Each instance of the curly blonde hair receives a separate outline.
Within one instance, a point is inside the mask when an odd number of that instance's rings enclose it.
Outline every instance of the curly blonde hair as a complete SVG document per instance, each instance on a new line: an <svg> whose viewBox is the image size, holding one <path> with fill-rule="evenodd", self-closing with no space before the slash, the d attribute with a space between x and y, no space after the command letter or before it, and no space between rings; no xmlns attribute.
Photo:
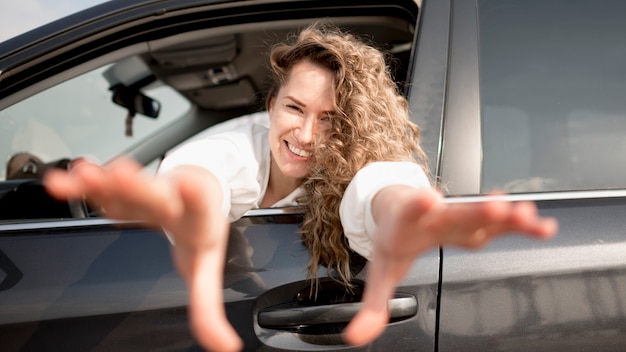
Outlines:
<svg viewBox="0 0 626 352"><path fill-rule="evenodd" d="M316 144L314 161L309 175L303 183L305 194L299 201L304 213L304 219L301 227L302 239L312 253L308 268L310 278L317 279L319 265L325 265L332 277L350 287L352 278L350 260L353 254L344 235L339 213L340 204L346 188L358 171L369 163L377 161L416 161L426 172L427 159L419 144L420 129L409 119L407 99L399 93L398 88L392 78L385 53L353 35L330 25L317 22L300 32L293 42L275 45L270 54L270 62L273 73L274 84L268 95L268 100L277 94L278 89L287 79L292 67L299 62L306 60L329 70L334 76L334 103L337 116L333 116L331 131L323 140Z"/></svg>

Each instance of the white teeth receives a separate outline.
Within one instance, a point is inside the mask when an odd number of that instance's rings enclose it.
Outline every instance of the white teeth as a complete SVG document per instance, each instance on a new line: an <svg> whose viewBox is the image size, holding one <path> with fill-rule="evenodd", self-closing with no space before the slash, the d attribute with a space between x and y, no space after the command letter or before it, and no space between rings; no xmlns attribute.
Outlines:
<svg viewBox="0 0 626 352"><path fill-rule="evenodd" d="M287 142L287 146L290 151L295 154L301 157L308 157L312 154L311 153L304 150L299 149L288 143Z"/></svg>

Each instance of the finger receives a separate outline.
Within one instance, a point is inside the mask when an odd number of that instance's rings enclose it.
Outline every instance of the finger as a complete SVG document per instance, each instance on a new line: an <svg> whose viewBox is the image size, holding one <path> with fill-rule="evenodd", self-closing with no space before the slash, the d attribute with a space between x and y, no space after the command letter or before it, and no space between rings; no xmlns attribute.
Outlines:
<svg viewBox="0 0 626 352"><path fill-rule="evenodd" d="M548 238L555 234L558 228L557 222L552 218L543 218L539 216L536 205L531 202L519 202L512 205L510 215L502 222L495 223L488 227L486 227L489 237L497 236L512 233L524 234L532 237L543 238Z"/></svg>
<svg viewBox="0 0 626 352"><path fill-rule="evenodd" d="M221 282L221 274L222 270L223 256L212 255L208 253L204 253L198 264L202 266L193 277L189 283L190 297L189 312L191 329L194 335L200 344L210 350L221 351L238 351L242 349L242 342L226 317L222 295Z"/></svg>
<svg viewBox="0 0 626 352"><path fill-rule="evenodd" d="M124 174L124 170L127 174L134 174L138 173L142 170L142 166L129 157L122 156L114 159L105 165L104 164L104 169L108 171L113 175L115 173L120 173Z"/></svg>
<svg viewBox="0 0 626 352"><path fill-rule="evenodd" d="M84 191L81 183L76 181L67 171L64 171L55 169L51 169L44 174L43 183L47 192L53 197L58 200L77 199L81 198L84 193Z"/></svg>
<svg viewBox="0 0 626 352"><path fill-rule="evenodd" d="M382 269L377 271L373 264L372 267L377 273L368 273L367 283L365 289L361 308L357 314L344 330L343 337L346 343L353 345L361 345L369 343L373 341L384 332L389 319L388 306L388 301L391 297L395 284L384 279L384 273Z"/></svg>
<svg viewBox="0 0 626 352"><path fill-rule="evenodd" d="M519 203L513 203L509 210L508 215L500 221L495 221L487 224L473 231L460 235L461 238L457 240L456 245L471 248L478 248L483 246L490 242L493 238L514 233L527 235L536 238L548 238L556 233L558 226L556 221L551 218L540 218L537 211L535 204L531 202L521 202Z"/></svg>
<svg viewBox="0 0 626 352"><path fill-rule="evenodd" d="M490 202L482 203L443 205L434 209L425 215L420 232L426 236L432 237L436 242L442 245L452 245L475 248L476 246L476 239L483 237L489 237L490 232L478 231L484 229L506 220L509 213L511 205L505 202L495 200Z"/></svg>
<svg viewBox="0 0 626 352"><path fill-rule="evenodd" d="M350 345L357 346L370 343L383 333L388 322L388 314L386 310L382 309L375 309L363 307L344 330L343 337L344 341Z"/></svg>
<svg viewBox="0 0 626 352"><path fill-rule="evenodd" d="M558 223L554 218L540 217L536 205L531 202L521 202L516 204L515 205L515 213L513 221L515 225L513 231L521 232L539 238L551 238L558 230Z"/></svg>
<svg viewBox="0 0 626 352"><path fill-rule="evenodd" d="M101 166L87 162L82 162L74 166L68 175L72 176L76 183L81 185L85 197L88 202L94 206L98 206L101 205L106 206L113 197L113 188L104 169Z"/></svg>
<svg viewBox="0 0 626 352"><path fill-rule="evenodd" d="M413 262L413 258L404 258L400 259L385 255L380 251L375 250L373 258L369 265L361 309L349 324L344 331L344 339L348 344L355 345L361 345L369 343L373 341L383 333L389 321L389 315L388 304L394 293L397 283L403 278Z"/></svg>
<svg viewBox="0 0 626 352"><path fill-rule="evenodd" d="M150 175L142 174L142 166L128 158L118 158L105 167L110 183L115 186L108 191L112 197L112 202L109 206L116 206L120 217L145 221L155 224L169 221L178 217L182 211L182 202L172 181Z"/></svg>
<svg viewBox="0 0 626 352"><path fill-rule="evenodd" d="M110 192L103 169L99 166L85 161L77 162L72 168L70 172L58 170L50 170L45 174L44 183L52 196L61 200L74 199L82 199L83 197L89 202L95 205L107 202L110 196Z"/></svg>
<svg viewBox="0 0 626 352"><path fill-rule="evenodd" d="M543 239L547 239L551 238L557 234L559 228L558 221L554 218L545 218L540 220L539 224L536 225L535 233L539 238Z"/></svg>

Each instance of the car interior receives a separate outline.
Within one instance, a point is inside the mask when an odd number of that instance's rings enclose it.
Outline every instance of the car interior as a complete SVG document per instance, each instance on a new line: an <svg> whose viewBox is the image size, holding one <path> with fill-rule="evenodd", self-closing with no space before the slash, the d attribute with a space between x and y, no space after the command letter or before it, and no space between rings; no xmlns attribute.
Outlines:
<svg viewBox="0 0 626 352"><path fill-rule="evenodd" d="M264 102L269 76L267 56L272 44L283 41L310 23L311 18L238 24L174 32L155 39L122 47L70 68L61 74L51 76L29 89L31 95L101 66L113 63L103 74L107 81L111 101L127 110L126 135L133 134L133 119L158 119L162 103L144 94L145 87L163 84L172 88L189 100L192 108L182 114L173 122L144 138L119 153L131 156L143 165L160 160L172 149L194 136L217 124L264 110ZM11 168L25 171L11 176L7 174L4 181L0 181L0 223L26 219L52 219L83 218L99 215L83 204L70 204L50 200L41 183L42 172L29 174L27 162L37 156L33 153L24 163ZM401 91L405 89L404 81L408 73L414 38L415 24L412 20L382 15L378 16L353 16L324 19L357 35L389 53L389 65ZM41 166L68 168L71 163L56 163L60 160L75 159L83 155L63 155L56 159L39 161ZM32 152L22 149L20 153Z"/></svg>

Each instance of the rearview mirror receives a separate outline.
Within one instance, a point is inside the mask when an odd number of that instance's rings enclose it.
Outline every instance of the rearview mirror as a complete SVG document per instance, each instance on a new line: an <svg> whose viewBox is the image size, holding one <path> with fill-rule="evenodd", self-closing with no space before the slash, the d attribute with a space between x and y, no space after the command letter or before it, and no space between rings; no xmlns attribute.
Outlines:
<svg viewBox="0 0 626 352"><path fill-rule="evenodd" d="M113 93L112 100L115 103L127 109L129 113L129 116L133 116L137 113L153 118L157 118L160 112L161 105L158 101L143 94L137 90L129 88L123 85L118 85L111 88Z"/></svg>

